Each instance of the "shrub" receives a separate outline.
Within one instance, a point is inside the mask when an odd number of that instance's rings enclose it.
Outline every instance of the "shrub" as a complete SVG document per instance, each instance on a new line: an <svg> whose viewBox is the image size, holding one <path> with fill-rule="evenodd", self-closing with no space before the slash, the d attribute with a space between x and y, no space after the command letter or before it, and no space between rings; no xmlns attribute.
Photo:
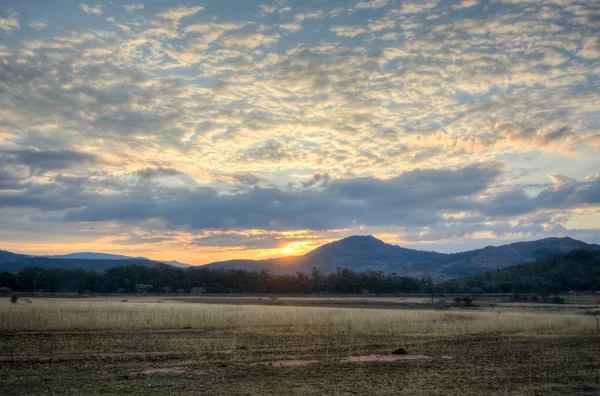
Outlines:
<svg viewBox="0 0 600 396"><path fill-rule="evenodd" d="M550 302L553 304L564 304L565 302L565 300L561 297L557 295L551 297Z"/></svg>
<svg viewBox="0 0 600 396"><path fill-rule="evenodd" d="M203 287L194 287L190 290L190 294L196 295L200 295L206 292L206 289Z"/></svg>
<svg viewBox="0 0 600 396"><path fill-rule="evenodd" d="M140 293L144 294L150 291L153 287L153 285L137 284L135 286L137 292Z"/></svg>
<svg viewBox="0 0 600 396"><path fill-rule="evenodd" d="M463 305L468 306L474 306L472 297L468 296L466 296L462 298Z"/></svg>
<svg viewBox="0 0 600 396"><path fill-rule="evenodd" d="M4 294L10 294L12 291L12 289L8 287L0 287L0 294L6 295Z"/></svg>
<svg viewBox="0 0 600 396"><path fill-rule="evenodd" d="M16 304L18 301L19 297L15 295L11 296L10 299L11 303Z"/></svg>
<svg viewBox="0 0 600 396"><path fill-rule="evenodd" d="M409 354L408 350L406 348L402 347L399 347L392 351L393 356L394 355L405 355Z"/></svg>

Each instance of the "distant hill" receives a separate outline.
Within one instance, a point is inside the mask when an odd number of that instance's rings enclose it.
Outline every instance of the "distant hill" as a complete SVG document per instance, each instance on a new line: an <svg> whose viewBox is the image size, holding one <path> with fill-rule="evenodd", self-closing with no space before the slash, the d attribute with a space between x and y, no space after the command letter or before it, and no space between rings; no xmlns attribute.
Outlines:
<svg viewBox="0 0 600 396"><path fill-rule="evenodd" d="M18 254L2 250L0 250L0 263L4 263L13 262L25 259L29 257L29 256L21 254Z"/></svg>
<svg viewBox="0 0 600 396"><path fill-rule="evenodd" d="M88 270L103 271L108 268L120 266L131 265L153 266L158 263L145 259L110 260L67 259L40 257L30 257L22 260L10 262L0 263L0 272L17 272L27 268L34 267L44 269L51 269L55 268L68 269L74 269L78 268Z"/></svg>
<svg viewBox="0 0 600 396"><path fill-rule="evenodd" d="M108 268L120 266L131 265L153 266L159 263L185 268L191 265L174 261L168 261L162 262L154 261L144 257L132 257L100 253L90 253L86 252L55 256L33 256L13 253L0 250L0 272L17 272L29 267L35 267L45 269L59 268L64 269L72 269L79 268L87 270L103 271Z"/></svg>
<svg viewBox="0 0 600 396"><path fill-rule="evenodd" d="M47 258L68 259L74 259L97 260L120 260L139 259L150 260L144 257L133 257L121 255L110 254L90 252L80 252L76 253L72 253L63 255L42 256Z"/></svg>
<svg viewBox="0 0 600 396"><path fill-rule="evenodd" d="M416 277L428 276L440 280L479 274L495 269L508 267L551 255L569 252L573 250L600 250L600 246L568 238L550 238L529 242L521 242L495 247L491 246L481 249L458 253L448 254L409 249L386 243L372 236L354 236L324 245L304 255L263 260L233 260L208 264L207 268L258 270L266 269L278 273L293 273L297 271L309 272L313 266L324 273L332 272L338 267L345 267L359 272L374 270Z"/></svg>
<svg viewBox="0 0 600 396"><path fill-rule="evenodd" d="M573 290L600 290L600 251L575 250L568 253L539 258L535 261L489 272L480 275L452 280L439 284L443 291L449 293L459 293L472 292L476 290L488 293L536 293L547 294L567 292Z"/></svg>
<svg viewBox="0 0 600 396"><path fill-rule="evenodd" d="M161 263L167 264L173 266L183 268L187 268L193 266L190 264L184 263L174 260L170 260L172 261L161 261Z"/></svg>

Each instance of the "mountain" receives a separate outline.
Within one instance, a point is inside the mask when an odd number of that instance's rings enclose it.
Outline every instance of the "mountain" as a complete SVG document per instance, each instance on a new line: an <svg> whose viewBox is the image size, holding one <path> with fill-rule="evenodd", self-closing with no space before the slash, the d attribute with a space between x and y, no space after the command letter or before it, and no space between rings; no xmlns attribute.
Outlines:
<svg viewBox="0 0 600 396"><path fill-rule="evenodd" d="M4 263L13 262L25 259L29 257L29 256L21 254L18 254L2 250L0 250L0 263Z"/></svg>
<svg viewBox="0 0 600 396"><path fill-rule="evenodd" d="M503 268L534 260L541 257L578 250L600 250L600 246L579 241L569 238L549 238L531 242L521 242L496 247L491 246L481 249L458 253L448 254L410 249L386 243L372 236L353 236L322 246L301 256L287 257L263 260L233 260L208 264L206 268L219 269L269 270L278 273L293 273L297 271L309 272L313 266L323 273L334 271L338 267L345 267L359 272L373 270L417 277L429 276L437 280L480 274L494 269Z"/></svg>
<svg viewBox="0 0 600 396"><path fill-rule="evenodd" d="M183 268L191 266L191 265L174 261L166 261L162 262L154 261L144 257L133 257L101 253L83 252L52 256L37 256L18 254L0 250L0 272L16 272L29 267L36 267L44 269L60 268L63 269L72 269L79 268L87 270L103 271L108 268L127 265L133 265L152 266L161 263Z"/></svg>
<svg viewBox="0 0 600 396"><path fill-rule="evenodd" d="M445 293L467 293L476 291L490 293L537 293L545 295L566 292L573 290L600 290L600 251L574 250L568 253L539 258L535 261L489 272L475 276L447 281L439 285Z"/></svg>
<svg viewBox="0 0 600 396"><path fill-rule="evenodd" d="M145 259L108 260L80 259L70 259L42 257L28 257L22 260L0 263L0 272L17 272L27 268L34 267L44 269L53 269L57 268L64 269L74 269L78 268L86 270L103 271L109 268L120 266L133 265L152 266L159 263Z"/></svg>
<svg viewBox="0 0 600 396"><path fill-rule="evenodd" d="M170 260L172 261L161 261L161 263L167 264L173 266L183 268L187 268L193 266L193 265L185 263L180 262L175 260Z"/></svg>
<svg viewBox="0 0 600 396"><path fill-rule="evenodd" d="M120 255L102 253L88 252L78 252L63 255L45 256L43 257L51 258L66 259L89 260L149 260L147 261L158 262L155 260L151 260L145 257L138 256L136 257ZM191 264L184 263L174 260L168 261L160 261L160 263L171 265L176 267L185 268L192 266Z"/></svg>
<svg viewBox="0 0 600 396"><path fill-rule="evenodd" d="M47 258L70 259L98 260L118 260L139 259L150 260L144 257L133 257L121 255L110 254L90 252L79 252L77 253L73 253L62 255L42 256Z"/></svg>

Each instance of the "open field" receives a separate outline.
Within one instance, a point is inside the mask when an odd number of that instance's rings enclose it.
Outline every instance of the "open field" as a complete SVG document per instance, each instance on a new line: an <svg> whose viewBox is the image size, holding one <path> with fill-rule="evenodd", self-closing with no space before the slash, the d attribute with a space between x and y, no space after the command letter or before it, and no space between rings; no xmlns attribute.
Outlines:
<svg viewBox="0 0 600 396"><path fill-rule="evenodd" d="M422 309L330 307L325 301L323 306L286 306L282 297L279 305L247 305L223 304L223 299L134 297L128 298L46 299L22 299L16 304L0 299L0 393L9 395L36 394L209 394L213 395L282 394L346 395L355 394L477 395L486 394L515 395L591 395L600 394L600 337L593 317L583 314L587 306L543 306L537 311L528 306L439 310L426 309L426 298ZM402 346L409 354L390 354Z"/></svg>

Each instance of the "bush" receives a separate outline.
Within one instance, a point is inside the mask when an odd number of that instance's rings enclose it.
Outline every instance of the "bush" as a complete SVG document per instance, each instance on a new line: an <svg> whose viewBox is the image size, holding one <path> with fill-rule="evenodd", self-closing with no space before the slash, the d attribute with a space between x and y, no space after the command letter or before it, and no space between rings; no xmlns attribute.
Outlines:
<svg viewBox="0 0 600 396"><path fill-rule="evenodd" d="M118 288L120 289L117 289L116 293L122 294L126 293L126 289L122 288Z"/></svg>
<svg viewBox="0 0 600 396"><path fill-rule="evenodd" d="M206 292L206 289L203 287L194 287L190 290L190 294L196 295L200 295Z"/></svg>
<svg viewBox="0 0 600 396"><path fill-rule="evenodd" d="M454 299L454 303L457 305L465 306L470 307L474 306L473 302L473 298L469 296L465 296L463 297L455 297Z"/></svg>
<svg viewBox="0 0 600 396"><path fill-rule="evenodd" d="M462 298L463 305L468 306L474 306L472 297L468 296L466 296Z"/></svg>
<svg viewBox="0 0 600 396"><path fill-rule="evenodd" d="M137 292L143 294L145 294L149 292L153 287L153 285L140 284L136 284L135 287Z"/></svg>
<svg viewBox="0 0 600 396"><path fill-rule="evenodd" d="M16 304L18 301L19 297L15 295L11 296L10 299L11 303Z"/></svg>
<svg viewBox="0 0 600 396"><path fill-rule="evenodd" d="M3 295L12 293L12 289L8 287L0 287L0 294L4 294Z"/></svg>
<svg viewBox="0 0 600 396"><path fill-rule="evenodd" d="M551 297L550 302L553 304L564 304L565 302L565 300L561 297L557 295Z"/></svg>

